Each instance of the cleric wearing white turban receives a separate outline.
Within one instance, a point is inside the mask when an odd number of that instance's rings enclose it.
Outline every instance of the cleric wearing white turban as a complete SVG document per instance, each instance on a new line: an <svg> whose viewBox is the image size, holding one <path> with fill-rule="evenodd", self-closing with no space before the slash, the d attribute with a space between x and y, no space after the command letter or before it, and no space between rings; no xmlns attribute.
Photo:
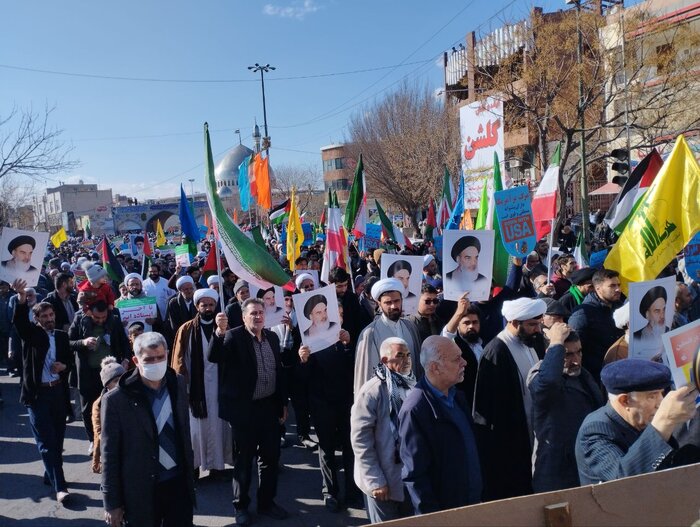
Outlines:
<svg viewBox="0 0 700 527"><path fill-rule="evenodd" d="M295 279L295 284L300 291L309 291L313 290L314 286L314 280L313 276L309 273L300 273ZM307 283L305 283L309 281L310 281L310 285Z"/></svg>
<svg viewBox="0 0 700 527"><path fill-rule="evenodd" d="M187 284L188 283L194 286L194 281L191 276L187 275L181 277L177 279L176 284L176 289L179 291L183 285Z"/></svg>
<svg viewBox="0 0 700 527"><path fill-rule="evenodd" d="M371 291L372 298L376 301L379 302L382 295L389 292L396 291L402 293L405 289L401 281L395 278L386 278L376 282L372 288Z"/></svg>
<svg viewBox="0 0 700 527"><path fill-rule="evenodd" d="M502 313L504 317L508 322L515 321L525 321L541 317L546 312L547 304L541 299L535 299L523 297L512 301L505 301L503 304Z"/></svg>
<svg viewBox="0 0 700 527"><path fill-rule="evenodd" d="M193 299L196 306L202 298L210 298L217 302L219 298L218 293L214 289L208 288L202 288L195 291Z"/></svg>
<svg viewBox="0 0 700 527"><path fill-rule="evenodd" d="M143 280L140 274L136 273L130 273L125 276L124 280L124 284L128 287L129 281L133 279L136 279L143 284Z"/></svg>

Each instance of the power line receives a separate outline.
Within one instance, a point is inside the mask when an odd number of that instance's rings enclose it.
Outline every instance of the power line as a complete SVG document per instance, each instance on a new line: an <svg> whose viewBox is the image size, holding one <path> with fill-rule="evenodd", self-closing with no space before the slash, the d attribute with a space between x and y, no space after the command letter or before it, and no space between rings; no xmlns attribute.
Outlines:
<svg viewBox="0 0 700 527"><path fill-rule="evenodd" d="M142 77L134 77L96 74L76 72L69 72L26 67L4 64L0 64L0 68L36 73L82 78L136 82L171 83L199 84L204 83L224 84L239 83L255 83L258 79L177 79ZM395 69L399 67L425 63L430 61L417 61L409 63L403 62L399 64L354 70L350 71L325 73L295 76L281 77L270 77L269 81L275 82L282 81L313 79L340 76L344 76L390 69Z"/></svg>

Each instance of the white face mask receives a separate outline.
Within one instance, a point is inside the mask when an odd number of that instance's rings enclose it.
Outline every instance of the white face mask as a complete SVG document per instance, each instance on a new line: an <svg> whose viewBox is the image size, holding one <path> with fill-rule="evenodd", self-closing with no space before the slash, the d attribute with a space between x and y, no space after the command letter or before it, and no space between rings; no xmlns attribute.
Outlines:
<svg viewBox="0 0 700 527"><path fill-rule="evenodd" d="M145 364L141 363L141 375L148 380L156 382L161 380L164 376L166 372L167 368L167 361L164 360L160 362L152 364Z"/></svg>

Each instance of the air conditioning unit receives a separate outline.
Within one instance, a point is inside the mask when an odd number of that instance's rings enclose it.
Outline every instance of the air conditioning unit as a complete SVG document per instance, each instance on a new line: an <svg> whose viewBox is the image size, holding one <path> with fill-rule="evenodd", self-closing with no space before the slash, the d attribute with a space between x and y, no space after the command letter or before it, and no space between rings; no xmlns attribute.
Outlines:
<svg viewBox="0 0 700 527"><path fill-rule="evenodd" d="M507 161L507 167L510 171L510 169L519 168L521 167L521 160L516 158L512 158Z"/></svg>

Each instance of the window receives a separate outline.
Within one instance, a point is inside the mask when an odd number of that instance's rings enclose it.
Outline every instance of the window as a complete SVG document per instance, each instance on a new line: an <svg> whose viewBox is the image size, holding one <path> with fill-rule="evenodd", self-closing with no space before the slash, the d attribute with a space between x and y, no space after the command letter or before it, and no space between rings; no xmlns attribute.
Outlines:
<svg viewBox="0 0 700 527"><path fill-rule="evenodd" d="M339 170L345 168L344 158L335 158L333 159L323 160L323 173L334 170Z"/></svg>
<svg viewBox="0 0 700 527"><path fill-rule="evenodd" d="M325 186L327 191L328 189L338 191L349 190L350 186L350 183L348 179L336 179L338 180L333 180L326 182Z"/></svg>

